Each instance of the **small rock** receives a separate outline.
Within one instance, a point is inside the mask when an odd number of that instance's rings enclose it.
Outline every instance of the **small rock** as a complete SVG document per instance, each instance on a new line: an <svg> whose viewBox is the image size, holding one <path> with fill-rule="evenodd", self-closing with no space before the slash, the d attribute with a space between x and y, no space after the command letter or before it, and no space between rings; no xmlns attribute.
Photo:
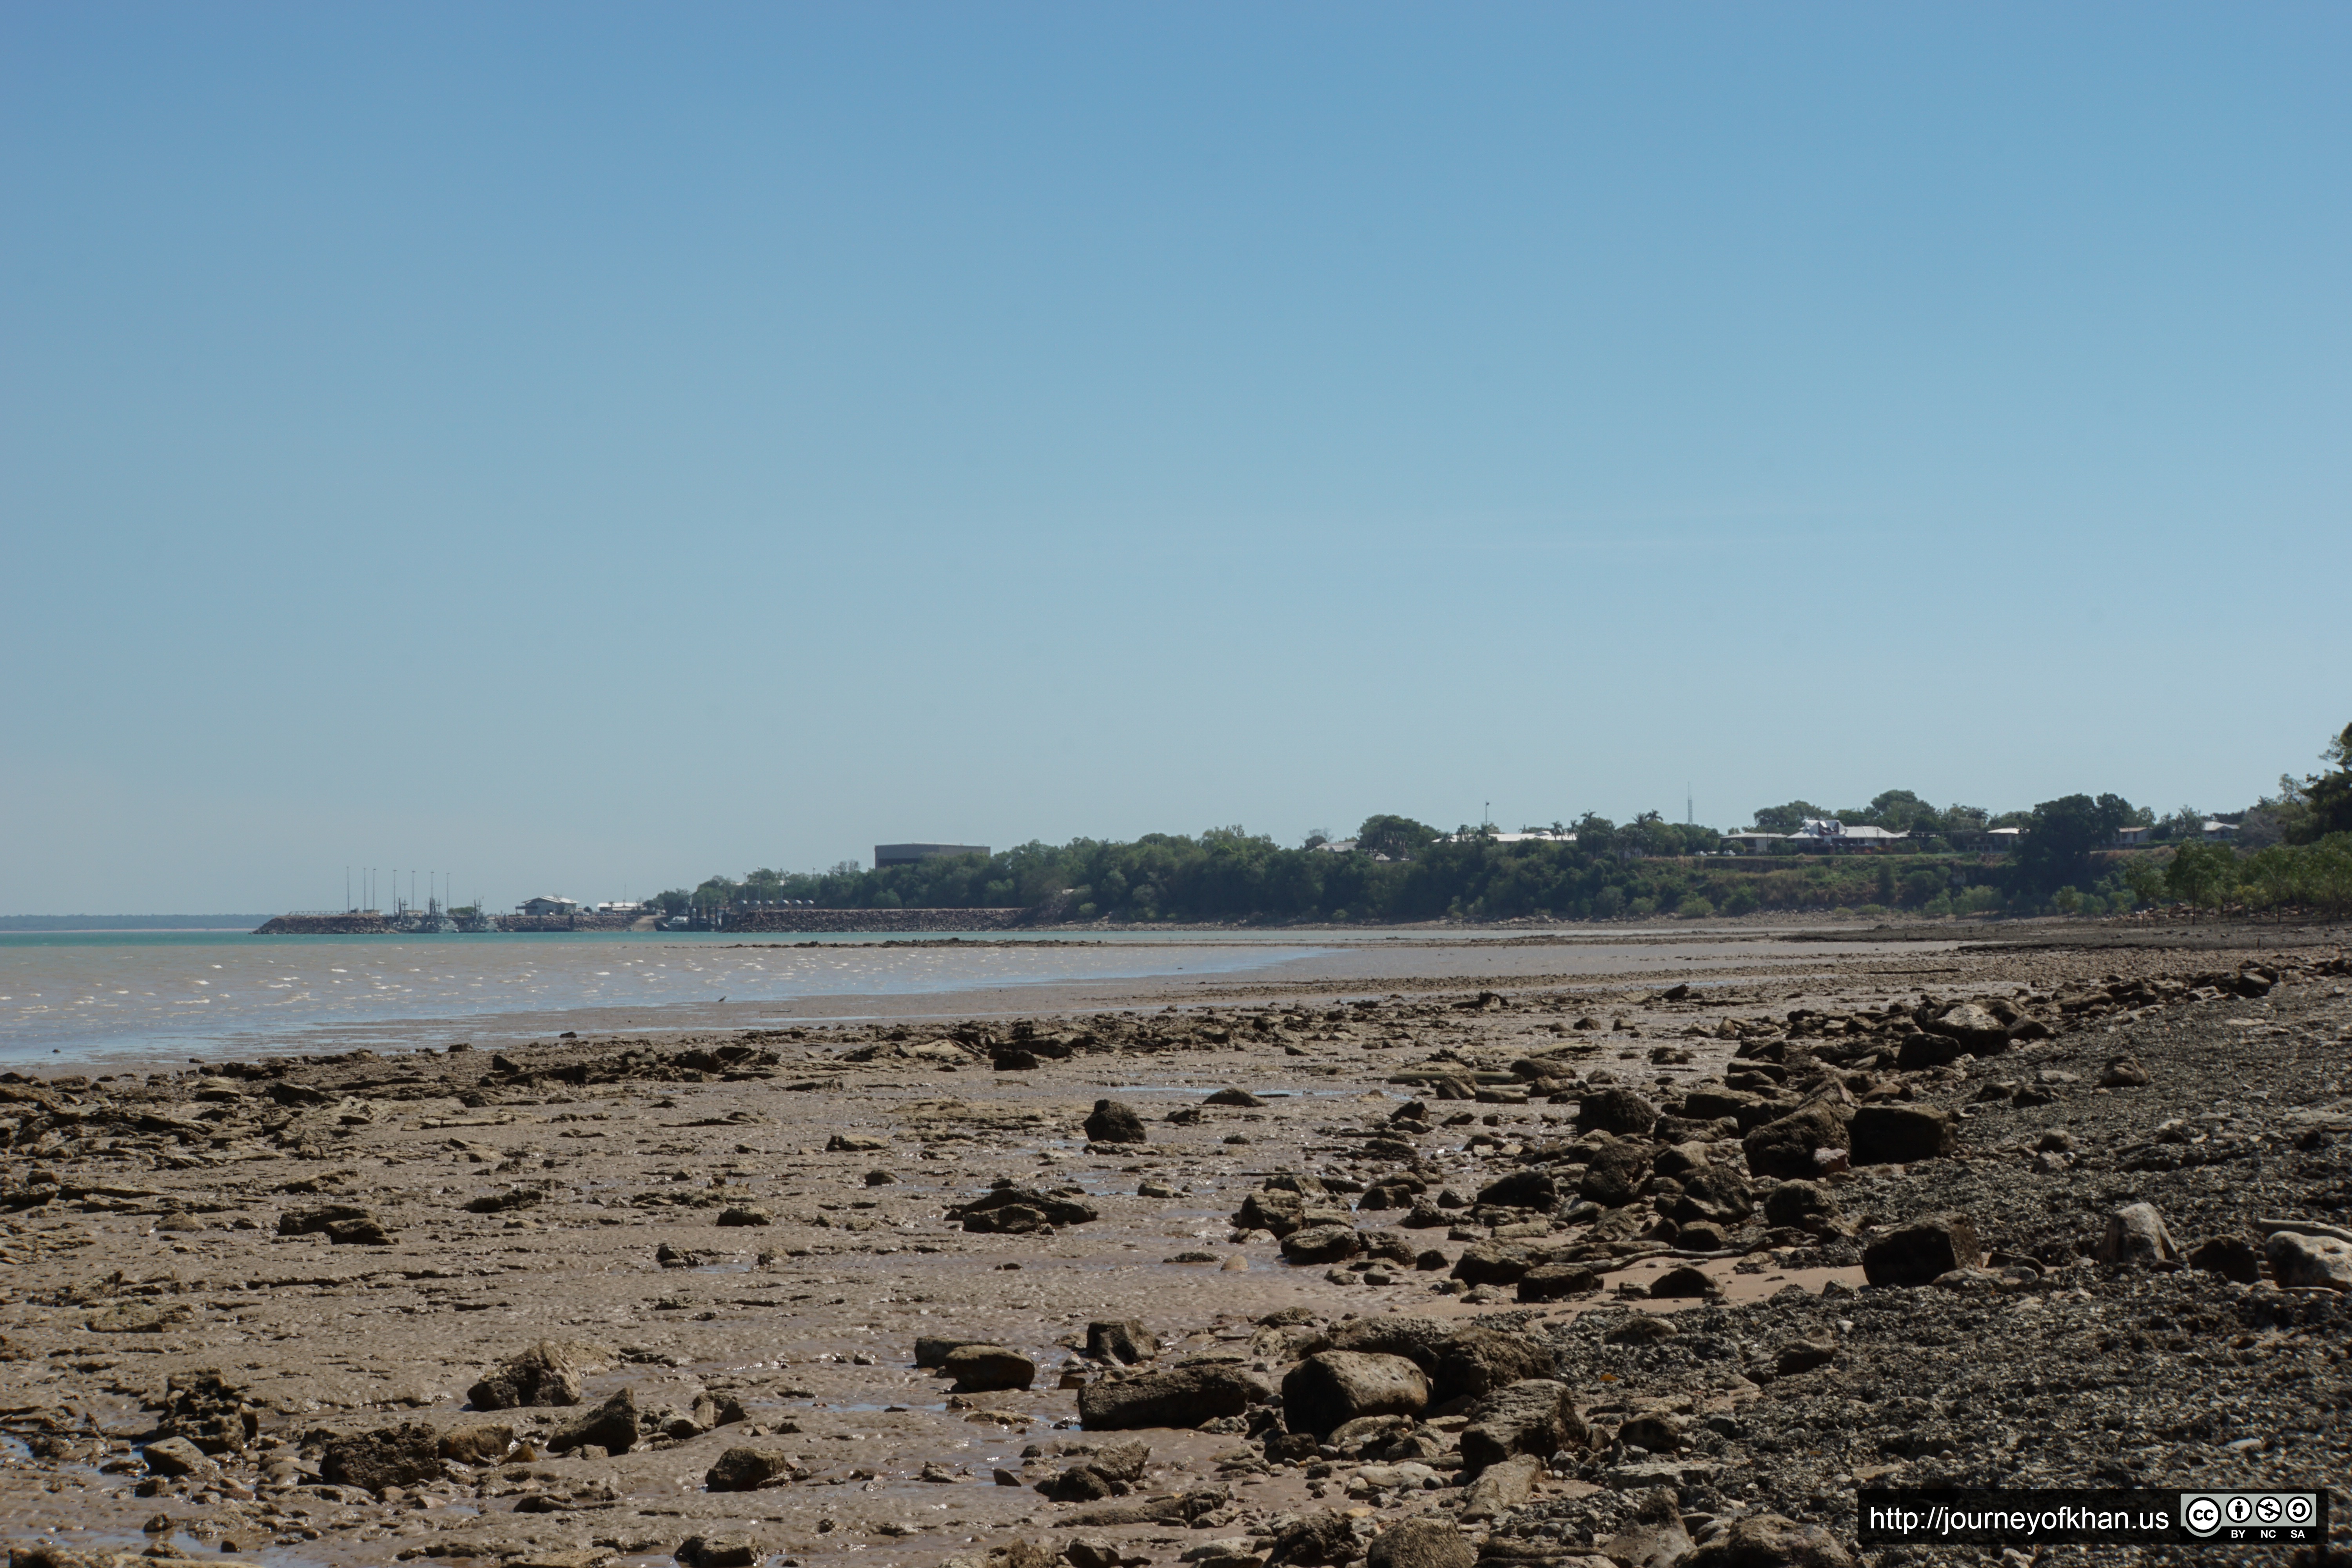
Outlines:
<svg viewBox="0 0 2352 1568"><path fill-rule="evenodd" d="M1273 1392L1263 1379L1236 1366L1213 1365L1155 1368L1116 1378L1099 1378L1077 1393L1081 1424L1090 1432L1162 1427L1198 1427L1206 1422L1239 1415Z"/></svg>
<svg viewBox="0 0 2352 1568"><path fill-rule="evenodd" d="M724 1209L717 1218L716 1224L721 1226L762 1226L773 1225L772 1215L767 1209L752 1206L737 1206Z"/></svg>
<svg viewBox="0 0 2352 1568"><path fill-rule="evenodd" d="M1781 1375L1795 1375L1831 1364L1837 1353L1833 1345L1819 1342L1800 1340L1785 1344L1775 1355L1775 1371Z"/></svg>
<svg viewBox="0 0 2352 1568"><path fill-rule="evenodd" d="M1023 1390L1031 1387L1036 1372L1034 1362L1018 1352L1001 1346L967 1343L951 1352L942 1363L945 1371L955 1379L951 1393L960 1394Z"/></svg>
<svg viewBox="0 0 2352 1568"><path fill-rule="evenodd" d="M1108 1099L1097 1100L1091 1114L1085 1120L1084 1130L1088 1142L1102 1143L1140 1143L1148 1141L1145 1125L1136 1111L1125 1104Z"/></svg>
<svg viewBox="0 0 2352 1568"><path fill-rule="evenodd" d="M1374 1537L1367 1552L1368 1568L1473 1568L1477 1557L1475 1549L1457 1527L1444 1519L1423 1515L1405 1519Z"/></svg>
<svg viewBox="0 0 2352 1568"><path fill-rule="evenodd" d="M1351 1420L1366 1415L1418 1415L1430 1401L1430 1382L1418 1364L1404 1356L1330 1350L1310 1357L1290 1372L1283 1381L1285 1416L1294 1428L1325 1435Z"/></svg>
<svg viewBox="0 0 2352 1568"><path fill-rule="evenodd" d="M2121 1207L2109 1215L2104 1234L2095 1247L2095 1257L2101 1262L2143 1266L2177 1260L2180 1255L2158 1210L2151 1204L2140 1203Z"/></svg>
<svg viewBox="0 0 2352 1568"><path fill-rule="evenodd" d="M435 1427L421 1422L408 1422L394 1426L334 1437L327 1443L320 1462L320 1476L331 1483L356 1487L376 1493L390 1486L410 1487L440 1477L439 1439Z"/></svg>
<svg viewBox="0 0 2352 1568"><path fill-rule="evenodd" d="M716 1492L754 1490L792 1479L796 1469L793 1457L782 1451L739 1446L726 1448L705 1474L706 1489Z"/></svg>
<svg viewBox="0 0 2352 1568"><path fill-rule="evenodd" d="M1814 1525L1801 1525L1775 1513L1762 1513L1737 1519L1722 1535L1710 1539L1685 1561L1684 1568L1852 1568L1852 1559L1826 1531Z"/></svg>
<svg viewBox="0 0 2352 1568"><path fill-rule="evenodd" d="M214 1473L217 1468L214 1461L186 1437L173 1436L147 1445L142 1451L148 1473L173 1478Z"/></svg>
<svg viewBox="0 0 2352 1568"><path fill-rule="evenodd" d="M1578 1118L1581 1130L1647 1137L1656 1123L1659 1113L1655 1106L1630 1089L1613 1086L1585 1093L1580 1098Z"/></svg>
<svg viewBox="0 0 2352 1568"><path fill-rule="evenodd" d="M1591 1293L1601 1289L1601 1277L1589 1266L1568 1264L1545 1264L1531 1268L1517 1281L1517 1297L1520 1303L1551 1301Z"/></svg>
<svg viewBox="0 0 2352 1568"><path fill-rule="evenodd" d="M1905 1163L1948 1155L1954 1152L1957 1120L1949 1111L1928 1106L1876 1103L1857 1108L1849 1125L1851 1163L1855 1165Z"/></svg>
<svg viewBox="0 0 2352 1568"><path fill-rule="evenodd" d="M1777 1120L1762 1124L1747 1133L1741 1143L1751 1175L1780 1179L1808 1179L1821 1173L1814 1155L1825 1148L1843 1154L1850 1147L1851 1139L1843 1108L1826 1101L1816 1101Z"/></svg>
<svg viewBox="0 0 2352 1568"><path fill-rule="evenodd" d="M1580 1444L1586 1436L1583 1423L1575 1412L1570 1387L1554 1379L1532 1379L1517 1382L1486 1396L1474 1410L1472 1423L1462 1434L1460 1447L1464 1468L1474 1474L1506 1459L1526 1453L1547 1458L1570 1441Z"/></svg>
<svg viewBox="0 0 2352 1568"><path fill-rule="evenodd" d="M2149 1073L2135 1058L2126 1055L2114 1058L2107 1064L2099 1080L2099 1086L2104 1088L2145 1087L2152 1081Z"/></svg>
<svg viewBox="0 0 2352 1568"><path fill-rule="evenodd" d="M2252 1284L2260 1280L2262 1255L2249 1242L2240 1237L2221 1237L2202 1243L2188 1254L2187 1262L2191 1268L2218 1274L2237 1283Z"/></svg>
<svg viewBox="0 0 2352 1568"><path fill-rule="evenodd" d="M1294 1231L1280 1242L1285 1259L1294 1264L1307 1266L1335 1263L1355 1257L1364 1249L1363 1238L1350 1225L1319 1225Z"/></svg>
<svg viewBox="0 0 2352 1568"><path fill-rule="evenodd" d="M2326 1288L2340 1291L2352 1290L2352 1244L2335 1237L2306 1235L2284 1230L2272 1233L2263 1248L2275 1283L2283 1289Z"/></svg>
<svg viewBox="0 0 2352 1568"><path fill-rule="evenodd" d="M1087 1355L1100 1360L1114 1360L1131 1365L1157 1355L1157 1339L1140 1323L1133 1321L1091 1321L1087 1328Z"/></svg>
<svg viewBox="0 0 2352 1568"><path fill-rule="evenodd" d="M442 1458L472 1464L491 1463L503 1459L514 1444L516 1436L512 1426L497 1424L474 1424L447 1429L440 1435L436 1449Z"/></svg>
<svg viewBox="0 0 2352 1568"><path fill-rule="evenodd" d="M470 1387L467 1397L476 1409L484 1411L522 1407L577 1405L583 1398L579 1370L570 1352L550 1342L542 1342L499 1364Z"/></svg>
<svg viewBox="0 0 2352 1568"><path fill-rule="evenodd" d="M675 1553L676 1561L688 1568L757 1568L763 1555L753 1541L741 1537L697 1534L681 1542Z"/></svg>
<svg viewBox="0 0 2352 1568"><path fill-rule="evenodd" d="M1870 1243L1863 1251L1865 1279L1874 1286L1915 1286L1930 1284L1939 1276L1957 1268L1978 1267L1983 1254L1972 1222L1965 1214L1950 1213L1927 1218L1892 1231Z"/></svg>
<svg viewBox="0 0 2352 1568"><path fill-rule="evenodd" d="M1465 1521L1486 1520L1529 1502L1543 1469L1543 1461L1533 1455L1523 1455L1498 1462L1481 1471L1467 1491L1458 1516Z"/></svg>
<svg viewBox="0 0 2352 1568"><path fill-rule="evenodd" d="M546 1446L549 1452L562 1454L592 1445L601 1447L608 1454L627 1453L635 1445L638 1433L638 1410L633 1388L624 1387L600 1405L558 1426L551 1435Z"/></svg>
<svg viewBox="0 0 2352 1568"><path fill-rule="evenodd" d="M1721 1294L1719 1286L1701 1269L1688 1265L1669 1268L1649 1283L1648 1293L1652 1299L1692 1299L1711 1297Z"/></svg>

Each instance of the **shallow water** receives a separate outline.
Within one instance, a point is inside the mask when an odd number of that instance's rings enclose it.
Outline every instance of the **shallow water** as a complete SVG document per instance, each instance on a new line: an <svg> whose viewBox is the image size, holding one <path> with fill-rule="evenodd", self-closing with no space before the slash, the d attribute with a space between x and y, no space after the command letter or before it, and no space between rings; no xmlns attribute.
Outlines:
<svg viewBox="0 0 2352 1568"><path fill-rule="evenodd" d="M460 1020L589 1009L621 1013L624 1026L661 1027L667 1010L718 1001L777 1002L818 995L900 995L1045 984L1244 972L1318 952L1297 942L1220 940L1213 947L1175 939L879 946L877 936L838 935L806 946L715 933L621 933L386 937L265 937L223 932L0 933L0 1064L52 1066L172 1049L297 1049L351 1026L415 1019Z"/></svg>

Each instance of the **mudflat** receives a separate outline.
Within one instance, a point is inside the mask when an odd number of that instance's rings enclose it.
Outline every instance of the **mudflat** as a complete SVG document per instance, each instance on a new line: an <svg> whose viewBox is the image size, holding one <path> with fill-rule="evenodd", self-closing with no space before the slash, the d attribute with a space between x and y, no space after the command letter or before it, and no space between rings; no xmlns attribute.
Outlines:
<svg viewBox="0 0 2352 1568"><path fill-rule="evenodd" d="M2352 968L2342 931L2236 926L2181 942L2046 930L2031 942L1748 940L1364 943L1249 973L894 1000L857 1020L714 1018L664 1035L603 1036L585 1016L532 1043L284 1058L3 1082L0 1533L19 1563L103 1563L142 1550L285 1563L1072 1563L1390 1560L1714 1561L1768 1538L1824 1563L1854 1555L1857 1485L2288 1486L2352 1474L2345 1334L2352 1245L2331 1236L2352 1199Z"/></svg>

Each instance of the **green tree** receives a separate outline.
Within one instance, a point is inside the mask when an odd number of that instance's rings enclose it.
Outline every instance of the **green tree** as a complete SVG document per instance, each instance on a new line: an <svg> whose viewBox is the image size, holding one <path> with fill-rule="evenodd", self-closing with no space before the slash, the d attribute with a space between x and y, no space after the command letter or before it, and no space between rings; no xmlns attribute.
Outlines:
<svg viewBox="0 0 2352 1568"><path fill-rule="evenodd" d="M2130 825L2136 813L2129 802L2111 793L2095 797L2077 794L2038 805L2026 819L2014 872L2025 892L2045 898L2069 883L2078 887L2095 882L2092 855L2111 843L2119 828Z"/></svg>
<svg viewBox="0 0 2352 1568"><path fill-rule="evenodd" d="M1376 815L1367 818L1357 832L1357 850L1367 855L1384 855L1392 860L1410 860L1442 836L1438 829L1409 817L1392 815Z"/></svg>
<svg viewBox="0 0 2352 1568"><path fill-rule="evenodd" d="M1755 831L1788 834L1796 832L1807 819L1829 819L1833 814L1825 809L1802 800L1795 800L1782 805L1761 808L1754 813Z"/></svg>
<svg viewBox="0 0 2352 1568"><path fill-rule="evenodd" d="M2352 832L2352 724L2347 724L2323 752L2323 759L2336 765L2329 772L2306 777L2300 791L2305 809L2301 820L2294 825L2287 835L2290 842L2308 845L2334 834Z"/></svg>
<svg viewBox="0 0 2352 1568"><path fill-rule="evenodd" d="M2184 844L2177 850L2166 874L2166 889L2173 900L2199 909L2219 910L2236 898L2240 879L2238 858L2228 845L2200 841Z"/></svg>

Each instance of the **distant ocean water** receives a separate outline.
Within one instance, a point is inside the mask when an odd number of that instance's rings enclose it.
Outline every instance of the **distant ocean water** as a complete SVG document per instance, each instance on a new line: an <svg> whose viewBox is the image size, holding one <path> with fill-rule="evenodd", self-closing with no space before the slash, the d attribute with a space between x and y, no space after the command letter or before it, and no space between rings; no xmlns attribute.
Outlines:
<svg viewBox="0 0 2352 1568"><path fill-rule="evenodd" d="M1319 944L1213 935L1216 946L1189 944L1181 932L1109 941L874 946L892 935L828 934L813 947L723 933L592 933L418 937L264 937L214 931L0 933L0 1065L43 1068L172 1052L298 1050L348 1044L353 1026L619 1008L629 1026L659 1029L668 1010L711 1002L783 1002L814 996L912 994L1013 985L1241 972L1313 953Z"/></svg>

